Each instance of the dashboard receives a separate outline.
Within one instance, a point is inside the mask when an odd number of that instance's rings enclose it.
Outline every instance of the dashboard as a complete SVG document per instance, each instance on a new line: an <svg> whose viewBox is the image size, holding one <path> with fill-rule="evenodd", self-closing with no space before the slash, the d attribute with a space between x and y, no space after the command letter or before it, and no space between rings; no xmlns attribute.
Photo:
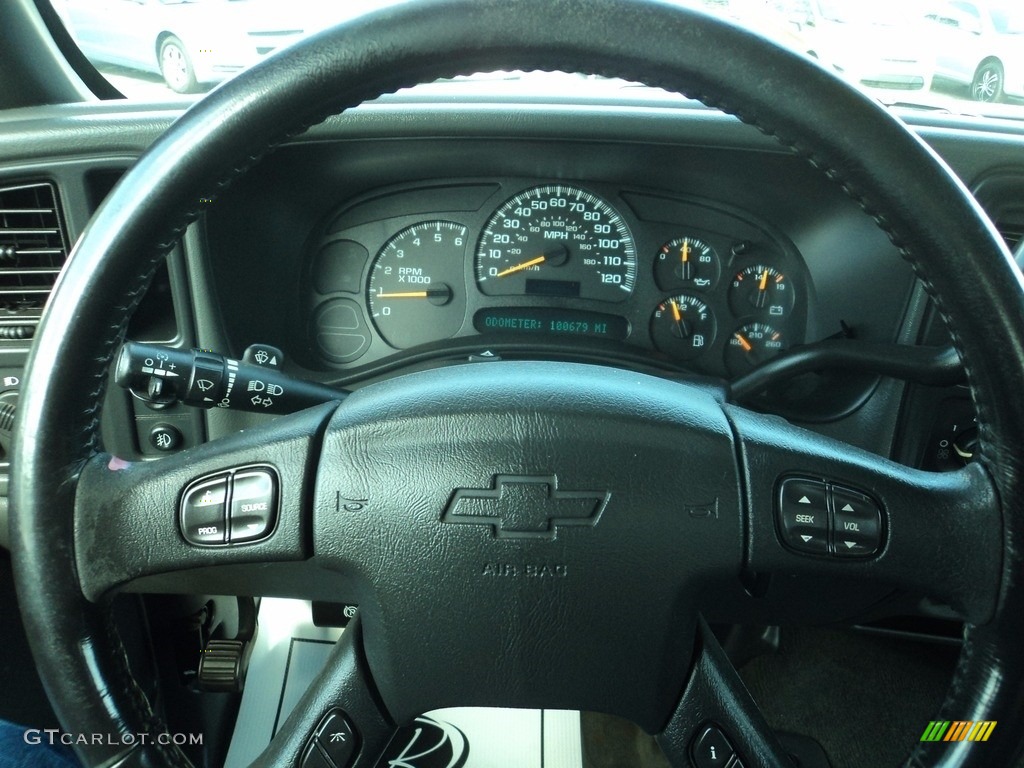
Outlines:
<svg viewBox="0 0 1024 768"><path fill-rule="evenodd" d="M762 134L732 118L682 100L580 106L569 98L511 109L504 102L456 103L415 95L389 97L334 118L280 147L221 193L166 261L129 329L130 339L183 347L202 346L239 359L250 344L271 344L284 352L290 375L348 389L425 368L508 359L540 359L595 363L671 378L702 380L717 388L744 375L755 362L811 342L837 337L884 343L945 343L945 335L909 265L867 214L830 180ZM937 469L952 452L946 432L968 428L973 417L963 391L911 387L867 374L825 369L782 383L746 403L875 452ZM181 107L155 105L128 110L113 104L27 110L6 116L1 149L7 159L2 181L47 180L57 190L70 244L133 159L178 115ZM960 174L1007 232L1024 216L1024 174L1017 163L1018 127L916 117L916 128ZM156 411L122 393L111 392L104 438L110 449L125 457L159 457L154 428L171 425L181 434L175 450L257 423L260 415L172 407ZM2 340L6 373L16 374L26 352L24 343Z"/></svg>
<svg viewBox="0 0 1024 768"><path fill-rule="evenodd" d="M805 343L841 336L888 343L904 339L903 323L915 299L914 273L873 221L832 182L752 128L708 110L652 109L639 122L631 108L606 108L583 122L575 108L540 108L509 135L509 111L484 105L461 108L390 102L362 107L279 149L226 190L208 210L188 248L204 255L199 273L210 273L206 290L216 296L221 349L239 355L252 343L274 344L304 378L349 388L425 367L500 359L549 359L610 365L662 376L705 379L714 384L742 377L755 363ZM811 423L835 422L864 404L878 385L878 377L825 371L764 393L758 407ZM401 137L393 136L395 112L409 115Z"/></svg>
<svg viewBox="0 0 1024 768"><path fill-rule="evenodd" d="M379 192L350 203L329 217L308 256L307 310L316 357L326 366L341 369L375 362L417 347L467 342L481 346L546 342L570 352L583 341L595 355L645 355L652 363L724 377L739 375L805 338L812 284L805 262L787 237L751 214L715 201L679 194L640 192L599 183L529 179L474 179L435 182Z"/></svg>

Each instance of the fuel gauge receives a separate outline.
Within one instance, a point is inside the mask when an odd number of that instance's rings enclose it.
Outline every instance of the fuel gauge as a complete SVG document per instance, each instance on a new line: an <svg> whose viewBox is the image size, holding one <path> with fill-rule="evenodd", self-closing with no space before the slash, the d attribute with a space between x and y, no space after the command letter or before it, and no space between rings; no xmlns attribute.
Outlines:
<svg viewBox="0 0 1024 768"><path fill-rule="evenodd" d="M680 237L667 242L659 249L655 262L655 277L659 286L666 291L681 288L711 289L717 284L721 271L720 259L714 249L703 241L694 237Z"/></svg>
<svg viewBox="0 0 1024 768"><path fill-rule="evenodd" d="M702 301L694 296L681 294L666 299L656 307L651 320L651 333L655 346L664 353L681 360L689 360L698 356L715 341L716 329L716 321L712 310Z"/></svg>
<svg viewBox="0 0 1024 768"><path fill-rule="evenodd" d="M731 375L738 376L744 374L754 367L766 361L785 349L786 345L782 333L764 323L757 322L747 324L736 330L728 341L725 353L725 363Z"/></svg>

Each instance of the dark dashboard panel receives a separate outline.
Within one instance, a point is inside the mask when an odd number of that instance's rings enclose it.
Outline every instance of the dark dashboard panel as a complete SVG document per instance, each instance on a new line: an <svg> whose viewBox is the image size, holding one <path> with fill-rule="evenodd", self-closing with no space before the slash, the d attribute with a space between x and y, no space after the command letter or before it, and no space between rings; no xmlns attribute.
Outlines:
<svg viewBox="0 0 1024 768"><path fill-rule="evenodd" d="M465 358L489 349L505 355L607 362L643 370L733 376L725 361L729 342L742 346L733 334L755 321L780 333L787 345L816 340L846 331L866 340L893 341L906 310L914 275L875 224L837 187L796 157L780 152L673 143L488 138L466 137L320 141L283 147L234 186L207 214L206 234L225 323L235 351L257 341L280 345L315 378L351 386L400 369ZM476 268L481 237L491 216L516 195L541 185L563 185L595 195L621 216L636 245L636 272L632 291L620 302L568 295L556 284L554 297L534 289L497 295L480 290ZM369 284L381 250L412 226L453 224L462 236L461 271L441 279L452 291L426 298L443 303L437 332L415 311L407 327L418 329L414 337L399 339L374 316ZM652 334L655 312L673 316L670 298L693 300L679 309L699 310L698 300L715 316L715 339L693 357ZM657 259L681 241L689 238L693 254L708 245L722 264L715 285L668 285L656 273ZM777 302L765 303L764 314L731 285L742 272L747 287L760 282L766 270L779 277L792 297L780 320L769 314ZM362 337L324 349L325 335ZM870 389L870 382L861 381L860 400Z"/></svg>
<svg viewBox="0 0 1024 768"><path fill-rule="evenodd" d="M196 319L196 343L239 356L249 343L268 342L285 349L295 374L351 388L404 371L462 361L484 350L480 346L490 315L467 311L459 329L446 339L399 350L381 344L379 363L340 363L319 356L311 332L311 255L334 215L361 202L362 226L392 215L393 202L384 192L404 191L410 221L431 219L437 184L498 185L511 179L525 184L574 183L602 196L635 225L640 219L629 203L629 194L693 203L735 214L792 249L807 270L805 341L828 338L847 328L862 340L916 342L926 301L894 247L857 205L805 161L730 117L699 109L608 105L581 110L572 104L524 106L420 103L414 100L365 105L329 121L276 150L226 190L185 240L190 288L174 298ZM161 106L125 111L122 105L106 104L29 110L7 116L0 137L8 180L42 171L59 183L72 238L80 232L95 202L82 203L83 177L116 166L120 171L174 119L180 107ZM902 390L899 382L846 381L851 377L832 376L797 382L757 404L882 453L891 451L894 418ZM686 375L697 364L635 342L651 315L650 302L637 300L634 309L643 322L630 322L626 340L613 324L604 336L577 333L581 322L603 323L605 319L537 306L547 315L512 317L518 323L562 322L564 335L503 333L498 348L502 355L604 362L668 376ZM1020 131L1011 125L983 126L952 118L910 116L917 129L970 184L1019 166ZM247 419L219 413L206 415L212 436L244 426ZM376 332L365 308L368 271L355 276L351 292L370 331ZM983 203L995 216L1009 205L1002 190L988 185ZM612 304L573 308L625 320ZM497 187L479 219L507 199ZM818 391L818 413L812 414L803 393ZM638 247L638 258L652 259L649 243ZM465 260L472 261L477 242L469 242ZM377 256L370 246L365 265ZM638 283L647 268L638 263Z"/></svg>
<svg viewBox="0 0 1024 768"><path fill-rule="evenodd" d="M806 341L834 336L846 324L859 339L917 342L926 297L912 291L912 272L871 219L836 186L808 164L732 118L701 109L604 106L581 111L573 105L449 105L413 102L369 104L332 119L275 151L225 191L186 240L190 289L174 298L196 320L196 343L239 355L250 342L271 342L286 350L295 374L350 387L401 372L465 359L480 349L471 336L447 338L449 357L439 357L429 343L382 358L379 364L342 365L320 359L311 341L309 324L310 254L334 214L386 191L422 189L411 210L431 210L432 185L451 178L486 185L513 178L537 184L572 181L605 196L633 191L671 200L706 201L713 207L741 213L791 246L806 265L808 282ZM95 201L83 202L84 177L107 168L123 169L180 113L180 107L160 106L125 111L123 105L103 104L27 110L5 116L0 145L7 167L0 175L15 182L27 173L48 175L59 184L72 240L82 229ZM981 125L963 119L908 116L918 132L938 149L968 184L1019 169L1020 130L1014 125ZM824 418L850 417L815 427L884 454L891 450L901 385L887 380L876 390L863 381L849 397L850 383L841 376L816 382L825 406L846 400L846 407L824 409ZM584 336L553 338L536 334L515 350L502 342L509 355L605 361L609 340ZM628 339L618 345L614 364L670 376L679 375L650 349L630 348ZM805 384L798 382L759 405L805 422L809 418L806 399L779 407ZM982 203L995 215L1019 203L1019 194L1008 201L1002 187L985 186ZM212 436L244 426L246 419L220 413L207 415ZM384 212L363 206L369 221L389 215L383 198ZM610 201L626 216L634 215L623 197ZM505 198L495 192L491 203L496 208Z"/></svg>
<svg viewBox="0 0 1024 768"><path fill-rule="evenodd" d="M306 304L312 352L324 366L350 371L428 345L442 354L449 348L513 346L526 351L538 338L570 355L586 339L588 353L608 358L646 356L653 365L723 376L743 372L760 357L804 341L812 286L806 267L791 243L764 223L714 202L613 188L596 181L547 182L527 178L433 183L383 191L348 204L324 226L309 255ZM600 201L601 209L590 210L575 198ZM523 194L533 194L532 208L518 204ZM494 219L513 200L512 214ZM546 210L549 203L563 206L554 213ZM564 210L578 205L580 217Z"/></svg>

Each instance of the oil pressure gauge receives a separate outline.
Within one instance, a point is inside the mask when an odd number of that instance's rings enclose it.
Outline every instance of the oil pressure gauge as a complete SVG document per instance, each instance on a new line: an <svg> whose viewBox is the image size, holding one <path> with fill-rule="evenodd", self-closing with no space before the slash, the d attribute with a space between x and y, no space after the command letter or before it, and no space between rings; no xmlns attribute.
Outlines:
<svg viewBox="0 0 1024 768"><path fill-rule="evenodd" d="M791 283L783 272L772 266L760 263L746 267L734 276L729 290L730 308L737 317L752 315L779 320L786 318L794 306L795 298Z"/></svg>
<svg viewBox="0 0 1024 768"><path fill-rule="evenodd" d="M655 261L655 277L659 286L665 291L682 288L708 290L714 287L719 280L721 269L720 259L714 249L702 240L689 236L676 238L666 243L659 249Z"/></svg>
<svg viewBox="0 0 1024 768"><path fill-rule="evenodd" d="M716 333L716 321L712 310L702 301L696 297L686 294L681 294L666 299L656 307L651 320L651 333L655 346L664 353L681 360L691 360L703 353L714 341Z"/></svg>

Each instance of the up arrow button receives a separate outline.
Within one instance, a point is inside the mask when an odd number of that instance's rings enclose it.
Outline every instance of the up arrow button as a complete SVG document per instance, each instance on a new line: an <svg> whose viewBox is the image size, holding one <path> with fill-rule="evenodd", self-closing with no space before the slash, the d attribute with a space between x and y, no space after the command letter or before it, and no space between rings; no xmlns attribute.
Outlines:
<svg viewBox="0 0 1024 768"><path fill-rule="evenodd" d="M855 557L875 554L882 546L883 534L881 507L877 502L867 495L851 489L834 486L831 489L834 514L832 521L836 555L842 557Z"/></svg>
<svg viewBox="0 0 1024 768"><path fill-rule="evenodd" d="M791 549L802 553L827 555L829 550L829 531L828 527L829 515L826 484L822 481L797 477L790 477L783 480L779 486L776 509L779 533L783 543Z"/></svg>

